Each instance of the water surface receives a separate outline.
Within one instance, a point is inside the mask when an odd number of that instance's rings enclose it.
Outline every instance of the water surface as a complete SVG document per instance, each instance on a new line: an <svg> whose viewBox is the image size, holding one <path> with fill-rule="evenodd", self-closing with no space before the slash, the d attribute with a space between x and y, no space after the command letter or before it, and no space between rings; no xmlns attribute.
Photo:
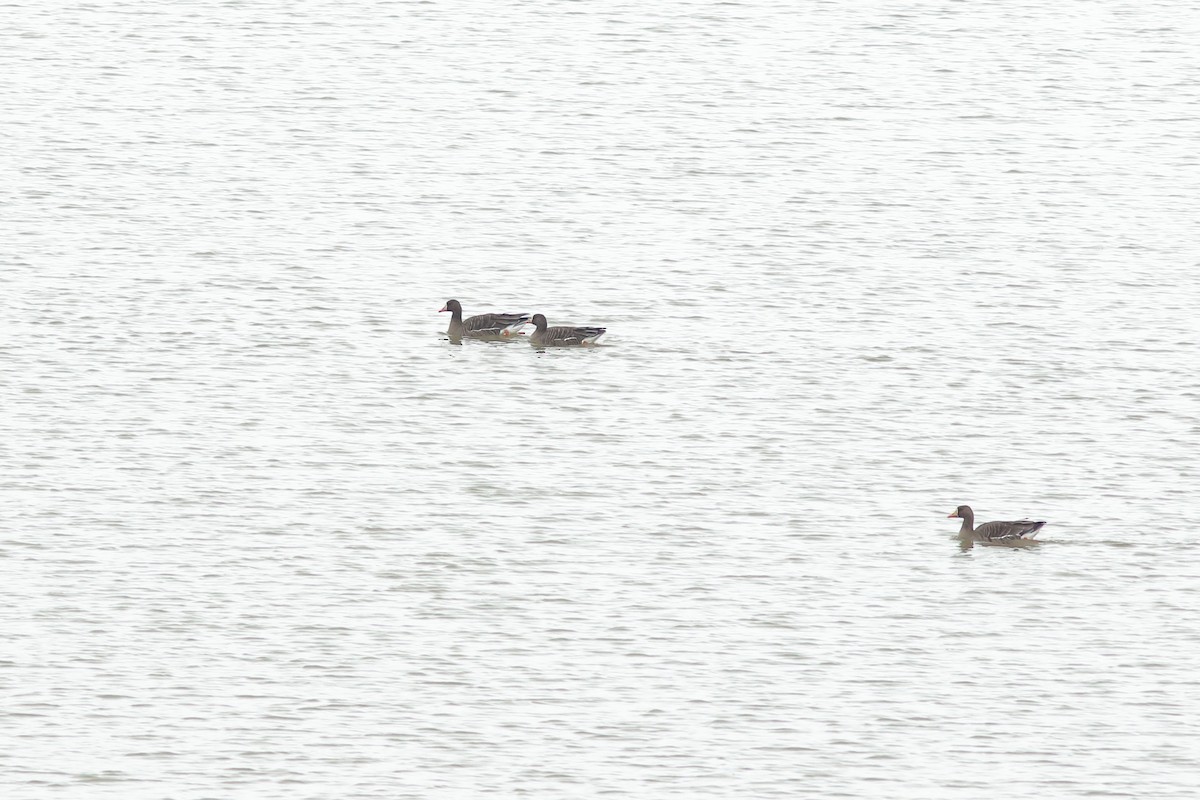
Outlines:
<svg viewBox="0 0 1200 800"><path fill-rule="evenodd" d="M6 798L886 797L890 798L1193 797L1197 789L1197 480L1196 277L1197 16L1171 3L882 3L868 10L836 3L438 3L355 0L336 3L97 3L71 8L11 5L0 54L7 153L0 233L2 458L0 785ZM437 309L453 296L468 309L544 312L552 322L608 326L602 347L539 351L525 342L450 344ZM948 512L968 502L982 521L1029 516L1049 520L1037 549L960 548Z"/></svg>

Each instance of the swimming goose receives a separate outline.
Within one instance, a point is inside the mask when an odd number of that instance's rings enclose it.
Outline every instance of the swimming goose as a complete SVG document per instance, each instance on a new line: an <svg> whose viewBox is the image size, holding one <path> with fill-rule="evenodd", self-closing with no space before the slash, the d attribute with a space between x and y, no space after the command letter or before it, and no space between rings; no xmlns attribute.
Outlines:
<svg viewBox="0 0 1200 800"><path fill-rule="evenodd" d="M963 522L959 532L961 536L972 535L984 541L1009 541L1021 539L1032 539L1036 534L1046 523L1045 521L1034 521L1026 519L1015 521L994 521L981 524L978 528L974 528L974 513L970 506L962 505L957 507L956 511L948 515L948 518L961 518Z"/></svg>
<svg viewBox="0 0 1200 800"><path fill-rule="evenodd" d="M592 344L607 331L605 327L581 327L563 326L549 327L545 316L541 314L533 314L532 321L536 329L531 338L531 344L539 346L562 346Z"/></svg>
<svg viewBox="0 0 1200 800"><path fill-rule="evenodd" d="M451 338L505 336L511 335L530 322L530 315L526 313L490 313L477 315L463 320L461 303L451 298L438 313L449 311L453 314L447 333Z"/></svg>

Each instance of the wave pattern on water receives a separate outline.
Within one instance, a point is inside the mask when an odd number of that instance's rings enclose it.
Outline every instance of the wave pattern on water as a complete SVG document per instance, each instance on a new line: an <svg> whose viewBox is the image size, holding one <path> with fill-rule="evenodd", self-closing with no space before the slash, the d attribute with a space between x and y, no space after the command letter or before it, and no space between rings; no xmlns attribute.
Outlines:
<svg viewBox="0 0 1200 800"><path fill-rule="evenodd" d="M8 161L0 264L2 464L0 785L5 797L670 797L1194 797L1196 786L1197 441L1196 316L1196 18L1167 3L809 4L439 3L349 2L26 6L0 37ZM471 312L516 309L610 329L597 348L537 351L526 342L450 344L438 308L453 296ZM985 519L1049 519L1036 549L960 548L946 514L964 502Z"/></svg>

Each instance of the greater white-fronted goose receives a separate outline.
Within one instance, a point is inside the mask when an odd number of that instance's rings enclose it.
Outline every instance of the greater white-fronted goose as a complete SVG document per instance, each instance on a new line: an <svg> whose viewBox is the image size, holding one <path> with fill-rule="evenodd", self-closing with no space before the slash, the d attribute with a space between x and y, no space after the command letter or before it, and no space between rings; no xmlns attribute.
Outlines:
<svg viewBox="0 0 1200 800"><path fill-rule="evenodd" d="M948 518L961 518L963 522L959 532L961 536L974 536L981 540L990 542L1009 541L1024 539L1032 539L1046 523L1045 521L1034 521L1026 519L1015 521L994 521L981 524L978 528L974 527L974 513L970 506L962 505L957 507L956 511L948 515Z"/></svg>
<svg viewBox="0 0 1200 800"><path fill-rule="evenodd" d="M545 316L541 314L533 314L532 321L536 329L531 338L531 344L538 346L566 346L592 344L607 331L605 327L587 327L559 326L549 327Z"/></svg>
<svg viewBox="0 0 1200 800"><path fill-rule="evenodd" d="M451 338L474 337L494 337L511 335L530 322L530 315L526 313L487 313L474 316L463 320L461 303L451 298L438 313L449 311L453 314L447 333Z"/></svg>

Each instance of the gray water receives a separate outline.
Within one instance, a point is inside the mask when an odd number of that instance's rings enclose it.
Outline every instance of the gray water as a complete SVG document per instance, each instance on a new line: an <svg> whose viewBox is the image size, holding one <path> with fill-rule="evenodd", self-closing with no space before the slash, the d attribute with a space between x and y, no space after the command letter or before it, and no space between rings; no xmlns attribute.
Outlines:
<svg viewBox="0 0 1200 800"><path fill-rule="evenodd" d="M501 2L101 2L7 5L0 30L3 148L0 535L0 793L6 798L770 798L1192 798L1200 787L1197 554L1200 388L1196 376L1200 86L1195 60L1200 14L1176 3ZM537 350L527 342L451 344L437 308L454 296L472 313L513 309L610 329L597 348ZM964 547L947 513L968 502L982 520L1048 519L1037 548Z"/></svg>

